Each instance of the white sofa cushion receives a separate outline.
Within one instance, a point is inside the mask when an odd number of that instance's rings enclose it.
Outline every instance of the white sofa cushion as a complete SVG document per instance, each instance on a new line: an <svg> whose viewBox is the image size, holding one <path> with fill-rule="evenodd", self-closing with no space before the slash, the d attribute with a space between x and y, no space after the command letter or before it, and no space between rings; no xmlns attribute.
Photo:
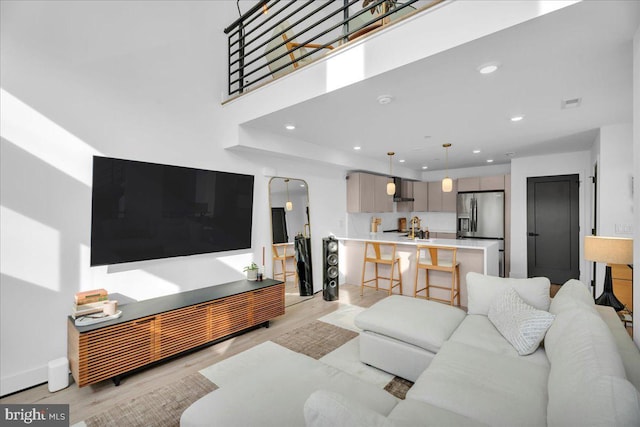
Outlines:
<svg viewBox="0 0 640 427"><path fill-rule="evenodd" d="M396 295L392 295L378 302L366 310L357 315L355 319L355 325L362 330L370 331L423 348L434 353L438 351L443 343L447 340L462 321L466 315L464 311L458 308L431 301Z"/></svg>
<svg viewBox="0 0 640 427"><path fill-rule="evenodd" d="M310 395L304 405L304 416L307 427L437 427L446 426L469 427L482 427L486 424L438 407L429 404L408 399L400 402L390 414L386 417L360 404L351 398L341 394L324 390L319 390Z"/></svg>
<svg viewBox="0 0 640 427"><path fill-rule="evenodd" d="M534 352L539 346L544 337L546 332L552 323L555 316L545 311L536 309L522 300L513 288L509 288L497 297L490 307L488 315L490 320L509 343L515 348L519 355L528 355Z"/></svg>
<svg viewBox="0 0 640 427"><path fill-rule="evenodd" d="M626 329L620 319L618 315L612 307L607 306L595 305L596 310L611 331L624 366L627 379L640 391L640 351L631 339Z"/></svg>
<svg viewBox="0 0 640 427"><path fill-rule="evenodd" d="M434 357L435 353L402 341L370 331L363 331L359 337L359 351L360 361L389 373L414 382L430 364Z"/></svg>
<svg viewBox="0 0 640 427"><path fill-rule="evenodd" d="M561 373L565 380L579 381L593 379L602 375L609 375L626 378L625 371L611 331L598 314L585 309L576 309L560 312L547 332L544 343L547 356L550 362L552 370Z"/></svg>
<svg viewBox="0 0 640 427"><path fill-rule="evenodd" d="M591 310L595 312L595 305L593 297L586 286L578 280L572 279L563 284L551 301L549 309L549 312L555 315L561 312L577 308L582 308Z"/></svg>
<svg viewBox="0 0 640 427"><path fill-rule="evenodd" d="M386 417L396 405L399 400L384 390L325 363L281 347L271 342L259 344L267 349L275 347L277 351L268 354L282 355L282 358L271 358L264 366L269 368L256 369L249 367L250 375L244 373L232 382L224 385L196 401L181 414L180 427L230 426L300 426L305 424L303 409L304 403L313 392L319 389L324 389L350 396L354 402Z"/></svg>
<svg viewBox="0 0 640 427"><path fill-rule="evenodd" d="M562 398L559 391L550 389L547 426L552 427L635 427L640 426L640 395L633 385L628 381L618 377L604 375L588 382L584 382L577 388L569 390L569 383L562 388Z"/></svg>
<svg viewBox="0 0 640 427"><path fill-rule="evenodd" d="M518 358L499 354L453 341L447 341L426 370L407 393L407 398L423 401L493 426L540 426L546 424L547 388L548 368L536 364L524 363Z"/></svg>
<svg viewBox="0 0 640 427"><path fill-rule="evenodd" d="M457 413L423 402L411 399L405 399L396 406L388 416L388 418L394 421L394 425L399 422L405 422L416 427L428 426L439 427L447 426L464 427L474 427L487 426L487 424L481 422Z"/></svg>
<svg viewBox="0 0 640 427"><path fill-rule="evenodd" d="M463 343L472 346L511 357L519 358L519 360L537 364L548 368L549 363L543 348L539 347L534 353L526 356L520 356L515 349L500 333L486 315L468 315L451 337L449 341L454 341Z"/></svg>
<svg viewBox="0 0 640 427"><path fill-rule="evenodd" d="M341 394L325 390L319 390L312 393L304 404L304 416L306 427L390 427L396 425L386 417L352 400Z"/></svg>
<svg viewBox="0 0 640 427"><path fill-rule="evenodd" d="M466 277L468 300L468 314L477 314L488 315L489 309L491 305L497 296L509 288L513 288L525 302L539 310L548 311L550 302L550 282L548 278L540 277L526 279L506 278L502 278L494 276L489 276L473 272L469 272Z"/></svg>
<svg viewBox="0 0 640 427"><path fill-rule="evenodd" d="M548 382L549 403L547 410L547 422L549 426L599 426L603 425L612 426L640 425L640 401L635 388L626 379L625 370L612 333L599 315L591 310L583 307L559 312L545 339L545 346L551 366Z"/></svg>

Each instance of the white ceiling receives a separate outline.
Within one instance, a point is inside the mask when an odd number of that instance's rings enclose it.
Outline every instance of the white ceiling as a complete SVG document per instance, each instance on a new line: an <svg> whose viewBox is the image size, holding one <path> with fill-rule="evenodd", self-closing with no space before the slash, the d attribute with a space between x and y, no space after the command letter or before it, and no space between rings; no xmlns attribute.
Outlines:
<svg viewBox="0 0 640 427"><path fill-rule="evenodd" d="M420 171L427 165L429 171L445 169L443 143L451 143L448 165L450 169L487 165L487 159L494 159L494 164L509 163L508 152L517 157L590 149L602 125L632 121L632 42L634 33L640 24L640 1L585 1L580 3L354 85L261 117L246 124L251 127L304 140L324 147L352 151L354 146L362 146L358 154L381 160L391 150L396 152L395 161L405 160L404 167ZM476 70L480 65L492 61L500 63L499 71L483 76ZM561 100L579 97L583 100L579 108L561 109ZM379 95L391 95L394 101L382 106L376 101ZM516 123L509 121L512 115L525 115L524 120ZM285 123L296 123L295 131L284 130ZM481 154L472 154L473 149L481 149Z"/></svg>

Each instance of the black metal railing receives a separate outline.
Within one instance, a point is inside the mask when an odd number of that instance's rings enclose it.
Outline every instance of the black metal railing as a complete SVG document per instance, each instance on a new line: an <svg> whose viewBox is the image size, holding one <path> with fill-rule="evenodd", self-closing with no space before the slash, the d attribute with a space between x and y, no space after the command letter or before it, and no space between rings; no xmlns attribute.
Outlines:
<svg viewBox="0 0 640 427"><path fill-rule="evenodd" d="M382 26L392 23L416 10L418 0L360 0L327 1L261 0L223 31L228 35L228 96L238 95L253 87L289 72L311 61L314 54L331 50ZM433 0L419 10L423 10L445 0Z"/></svg>

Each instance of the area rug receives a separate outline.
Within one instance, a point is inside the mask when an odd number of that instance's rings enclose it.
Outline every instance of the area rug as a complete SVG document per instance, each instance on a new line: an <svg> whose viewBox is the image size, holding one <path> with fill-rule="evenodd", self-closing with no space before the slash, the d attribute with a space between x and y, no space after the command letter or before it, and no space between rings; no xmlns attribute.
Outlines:
<svg viewBox="0 0 640 427"><path fill-rule="evenodd" d="M316 320L304 326L282 335L273 340L273 342L298 353L304 354L315 359L319 359L324 356L333 351L347 342L358 336L356 332L338 327L318 320Z"/></svg>
<svg viewBox="0 0 640 427"><path fill-rule="evenodd" d="M338 310L317 320L301 326L272 340L261 344L185 377L181 380L140 395L128 402L117 404L105 411L77 424L72 427L141 426L177 427L183 411L194 402L211 391L238 383L255 381L265 370L267 364L282 375L294 374L288 370L288 366L298 363L317 363L312 360L300 362L300 357L311 358L350 374L378 387L401 399L405 398L406 393L413 383L359 362L359 330L352 320L363 308L341 303Z"/></svg>
<svg viewBox="0 0 640 427"><path fill-rule="evenodd" d="M197 372L183 378L175 383L167 385L138 396L127 402L117 404L108 410L89 418L82 423L78 423L74 426L101 427L112 426L145 427L151 426L158 427L171 427L178 426L181 414L189 406L201 397L218 388L216 385Z"/></svg>

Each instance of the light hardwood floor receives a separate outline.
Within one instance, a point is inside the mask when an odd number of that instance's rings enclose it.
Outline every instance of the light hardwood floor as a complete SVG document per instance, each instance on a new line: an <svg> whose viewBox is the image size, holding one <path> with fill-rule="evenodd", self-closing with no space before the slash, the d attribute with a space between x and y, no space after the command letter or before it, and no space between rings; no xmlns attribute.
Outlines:
<svg viewBox="0 0 640 427"><path fill-rule="evenodd" d="M360 286L340 285L340 300L331 302L324 301L321 293L316 294L313 298L299 302L286 308L284 315L272 320L269 328L261 328L145 370L122 379L121 385L117 387L110 381L104 381L98 384L79 388L74 382L66 389L51 394L45 384L0 399L0 403L43 404L65 403L70 405L70 421L72 425L106 410L117 403L129 401L139 395L175 381L181 378L296 328L302 326L338 309L339 303L350 304L367 307L389 295L386 290L365 290L364 296L360 296Z"/></svg>

